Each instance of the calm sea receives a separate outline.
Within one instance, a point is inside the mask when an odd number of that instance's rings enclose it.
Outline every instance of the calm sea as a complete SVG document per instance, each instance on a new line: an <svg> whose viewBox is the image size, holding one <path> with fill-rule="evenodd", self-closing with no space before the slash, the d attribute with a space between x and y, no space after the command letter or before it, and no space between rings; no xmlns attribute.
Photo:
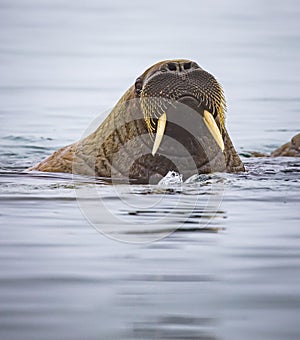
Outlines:
<svg viewBox="0 0 300 340"><path fill-rule="evenodd" d="M188 58L196 61L220 81L224 88L228 104L227 126L237 150L244 155L253 150L268 153L287 141L300 130L299 62L300 58L300 4L298 0L206 1L142 1L0 0L0 7L0 290L0 340L29 339L249 339L300 339L300 216L299 212L300 162L293 158L243 158L248 172L238 175L213 174L182 185L152 186L125 185L113 186L87 178L62 174L25 174L24 170L47 156L60 147L79 139L90 124L98 117L103 118L124 92L145 69L159 60L170 58Z"/></svg>

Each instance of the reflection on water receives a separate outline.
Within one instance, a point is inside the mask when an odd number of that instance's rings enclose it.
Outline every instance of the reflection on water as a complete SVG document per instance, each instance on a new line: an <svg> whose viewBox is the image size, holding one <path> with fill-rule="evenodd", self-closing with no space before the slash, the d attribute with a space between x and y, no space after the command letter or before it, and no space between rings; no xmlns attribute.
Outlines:
<svg viewBox="0 0 300 340"><path fill-rule="evenodd" d="M244 158L248 172L239 175L217 174L200 177L195 181L174 186L128 185L121 182L113 186L105 180L65 174L25 173L25 169L41 160L57 149L78 139L94 117L112 105L146 67L162 59L178 57L191 58L215 75L224 87L228 102L228 124L230 133L239 151L244 154L254 150L268 154L299 131L299 2L294 0L269 2L212 1L194 1L184 4L174 1L129 2L119 1L108 3L90 0L84 2L63 1L9 0L0 3L0 169L1 232L0 238L0 339L20 339L296 339L300 337L299 315L300 299L299 160L291 158ZM92 211L87 211L78 198L93 206Z"/></svg>

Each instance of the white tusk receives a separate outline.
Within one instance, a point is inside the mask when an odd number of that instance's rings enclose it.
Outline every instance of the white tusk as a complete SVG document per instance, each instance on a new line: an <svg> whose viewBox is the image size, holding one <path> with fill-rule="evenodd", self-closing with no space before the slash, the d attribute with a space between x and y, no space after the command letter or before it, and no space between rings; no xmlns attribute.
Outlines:
<svg viewBox="0 0 300 340"><path fill-rule="evenodd" d="M167 117L166 113L163 113L159 118L158 120L157 127L156 135L152 151L152 152L153 157L156 153L162 141L163 136L165 131L167 119Z"/></svg>
<svg viewBox="0 0 300 340"><path fill-rule="evenodd" d="M205 110L204 111L204 121L208 129L213 137L223 153L224 150L224 144L222 136L218 127L212 115L212 114Z"/></svg>

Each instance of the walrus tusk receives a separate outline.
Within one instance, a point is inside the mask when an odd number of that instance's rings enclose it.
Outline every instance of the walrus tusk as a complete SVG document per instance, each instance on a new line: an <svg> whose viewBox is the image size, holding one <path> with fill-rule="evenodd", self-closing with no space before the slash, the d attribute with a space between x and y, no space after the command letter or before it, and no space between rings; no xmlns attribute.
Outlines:
<svg viewBox="0 0 300 340"><path fill-rule="evenodd" d="M167 117L166 113L163 113L159 118L158 120L157 127L156 135L154 143L152 150L152 155L154 156L156 153L160 145L165 131L167 119Z"/></svg>
<svg viewBox="0 0 300 340"><path fill-rule="evenodd" d="M224 142L222 136L218 127L214 119L211 114L208 111L204 110L204 121L208 129L212 135L216 142L219 146L222 152L224 151Z"/></svg>

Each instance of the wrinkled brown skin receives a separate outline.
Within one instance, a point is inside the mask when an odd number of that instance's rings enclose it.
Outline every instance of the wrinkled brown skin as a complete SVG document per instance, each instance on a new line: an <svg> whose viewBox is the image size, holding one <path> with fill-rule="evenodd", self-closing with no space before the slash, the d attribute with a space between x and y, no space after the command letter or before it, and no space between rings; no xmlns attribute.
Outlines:
<svg viewBox="0 0 300 340"><path fill-rule="evenodd" d="M267 154L259 152L251 152L251 156L256 157L300 157L300 134L298 134L293 137L292 137L290 142L284 144L275 150L270 154Z"/></svg>
<svg viewBox="0 0 300 340"><path fill-rule="evenodd" d="M62 172L104 177L111 178L112 171L112 167L111 163L115 153L119 151L121 146L125 144L141 134L145 134L149 135L149 129L144 118L137 120L133 123L123 124L120 128L115 129L116 122L132 120L133 112L142 111L139 103L139 94L135 85L132 85L122 97L104 121L95 131L85 138L79 141L60 149L47 158L28 170L34 170L48 172ZM219 149L219 153L223 159L223 163L216 161L213 171L236 172L244 171L244 166L239 156L236 151L225 127L225 107L215 119L223 137L225 148L223 152ZM159 151L154 157L150 154L145 157L143 166L146 168L147 175L139 173L142 172L138 166L134 166L130 178L140 178L142 182L146 182L156 171L162 176L166 175L171 168L167 160L159 155ZM174 63L183 67L184 63L192 63L188 60L169 60L155 64L143 73L138 79L142 79L143 87L147 83L147 79L151 77L155 72L169 63ZM212 172L211 168L205 166L199 165L199 173L203 173ZM118 159L117 166L120 174L122 175L123 159ZM131 99L137 99L136 103L124 104ZM182 69L182 73L190 71ZM221 103L217 103L218 107L221 107ZM139 144L134 146L139 149ZM132 157L136 156L133 151ZM150 169L148 174L147 166ZM149 139L150 143L154 142Z"/></svg>
<svg viewBox="0 0 300 340"><path fill-rule="evenodd" d="M296 134L291 140L291 141L283 145L271 153L271 157L300 157L300 134Z"/></svg>

